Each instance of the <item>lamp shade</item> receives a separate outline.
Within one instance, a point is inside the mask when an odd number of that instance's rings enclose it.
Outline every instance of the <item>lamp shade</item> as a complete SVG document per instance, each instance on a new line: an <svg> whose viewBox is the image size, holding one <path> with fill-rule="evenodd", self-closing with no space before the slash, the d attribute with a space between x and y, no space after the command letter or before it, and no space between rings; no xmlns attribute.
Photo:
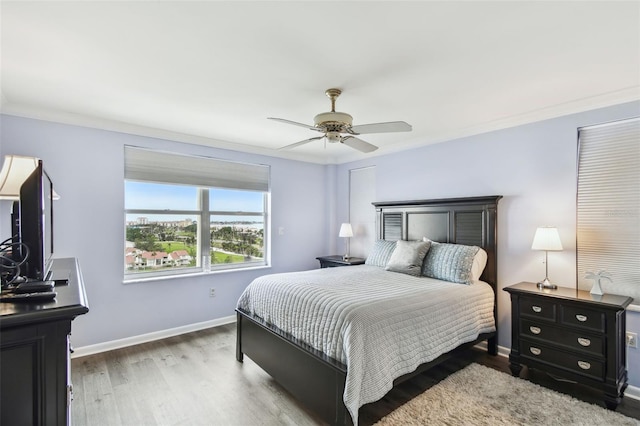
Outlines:
<svg viewBox="0 0 640 426"><path fill-rule="evenodd" d="M531 249L534 250L557 251L561 251L563 249L557 227L538 227L535 233L534 238Z"/></svg>
<svg viewBox="0 0 640 426"><path fill-rule="evenodd" d="M350 223L342 223L339 233L339 237L353 237L353 231Z"/></svg>
<svg viewBox="0 0 640 426"><path fill-rule="evenodd" d="M19 200L20 188L24 182L36 168L38 164L38 158L13 155L6 155L4 161L3 166L0 172L0 199L11 200Z"/></svg>

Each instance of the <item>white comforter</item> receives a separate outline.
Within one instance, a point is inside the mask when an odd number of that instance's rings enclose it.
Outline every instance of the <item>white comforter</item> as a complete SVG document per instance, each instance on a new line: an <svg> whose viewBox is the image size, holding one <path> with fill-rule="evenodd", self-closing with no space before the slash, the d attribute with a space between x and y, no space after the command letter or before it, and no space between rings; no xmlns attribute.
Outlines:
<svg viewBox="0 0 640 426"><path fill-rule="evenodd" d="M343 398L354 424L358 424L358 410L361 405L381 399L392 387L394 379L415 370L420 364L430 361L464 343L474 340L481 333L495 331L493 312L494 295L490 286L485 283L466 285L386 271L376 266L360 265L263 276L253 281L239 299L238 306L347 365L347 375Z"/></svg>

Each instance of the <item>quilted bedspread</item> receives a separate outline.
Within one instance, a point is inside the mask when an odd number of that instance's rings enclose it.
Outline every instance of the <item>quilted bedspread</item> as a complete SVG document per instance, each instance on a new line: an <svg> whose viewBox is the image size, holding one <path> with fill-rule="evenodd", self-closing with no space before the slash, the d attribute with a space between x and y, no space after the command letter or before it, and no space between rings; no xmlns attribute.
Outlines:
<svg viewBox="0 0 640 426"><path fill-rule="evenodd" d="M377 266L359 265L262 276L254 280L246 289L238 301L238 308L253 314L346 365L347 374L343 400L355 424L358 424L358 410L361 405L381 399L392 387L394 379L415 370L420 364L430 361L464 343L475 340L480 333L495 331L493 312L494 295L490 285L481 282L470 285L459 284L387 271Z"/></svg>

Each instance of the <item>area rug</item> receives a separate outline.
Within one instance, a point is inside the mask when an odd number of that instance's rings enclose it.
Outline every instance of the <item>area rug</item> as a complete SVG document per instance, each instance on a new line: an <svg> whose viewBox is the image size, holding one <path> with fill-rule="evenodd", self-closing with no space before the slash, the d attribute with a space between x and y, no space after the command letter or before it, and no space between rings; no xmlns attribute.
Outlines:
<svg viewBox="0 0 640 426"><path fill-rule="evenodd" d="M592 404L587 403L529 382L478 364L472 364L451 375L383 418L375 425L380 426L411 425L584 425L630 425L639 426L640 421Z"/></svg>

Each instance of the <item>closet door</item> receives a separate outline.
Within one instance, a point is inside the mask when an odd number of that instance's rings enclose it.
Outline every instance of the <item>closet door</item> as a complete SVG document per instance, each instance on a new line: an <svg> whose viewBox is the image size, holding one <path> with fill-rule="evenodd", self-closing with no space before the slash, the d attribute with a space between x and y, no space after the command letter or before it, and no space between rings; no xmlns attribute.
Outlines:
<svg viewBox="0 0 640 426"><path fill-rule="evenodd" d="M350 252L351 256L366 258L375 240L376 232L375 228L376 216L375 209L372 204L376 199L375 170L375 166L350 170L349 181L349 220L353 228L354 236L350 240Z"/></svg>

